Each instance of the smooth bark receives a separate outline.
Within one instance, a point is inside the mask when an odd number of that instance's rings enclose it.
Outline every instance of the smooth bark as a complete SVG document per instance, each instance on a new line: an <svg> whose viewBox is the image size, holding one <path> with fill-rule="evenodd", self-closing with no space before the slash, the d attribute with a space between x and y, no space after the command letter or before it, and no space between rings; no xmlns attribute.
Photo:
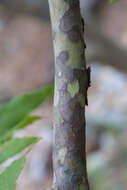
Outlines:
<svg viewBox="0 0 127 190"><path fill-rule="evenodd" d="M54 118L53 151L53 160L54 178L53 185L52 189L56 190L89 190L86 167L85 138L85 104L88 104L87 99L87 90L89 86L90 82L90 68L86 69L85 53L85 45L83 37L84 35L84 26L80 11L79 0L49 0L50 11L51 17L53 38L55 59L55 87L54 110Z"/></svg>

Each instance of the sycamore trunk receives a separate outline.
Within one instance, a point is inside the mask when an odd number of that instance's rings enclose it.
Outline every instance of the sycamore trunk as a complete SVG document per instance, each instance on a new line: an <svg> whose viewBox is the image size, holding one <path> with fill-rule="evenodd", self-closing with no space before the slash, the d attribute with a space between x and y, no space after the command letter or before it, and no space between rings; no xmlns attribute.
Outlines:
<svg viewBox="0 0 127 190"><path fill-rule="evenodd" d="M80 13L80 6L78 0L49 0L50 13L51 17L53 39L55 59L55 86L54 109L54 118L53 141L53 166L54 174L53 185L51 189L58 190L89 190L86 167L85 138L85 104L87 104L87 90L89 86L89 69L86 69L85 54L84 31L84 23Z"/></svg>

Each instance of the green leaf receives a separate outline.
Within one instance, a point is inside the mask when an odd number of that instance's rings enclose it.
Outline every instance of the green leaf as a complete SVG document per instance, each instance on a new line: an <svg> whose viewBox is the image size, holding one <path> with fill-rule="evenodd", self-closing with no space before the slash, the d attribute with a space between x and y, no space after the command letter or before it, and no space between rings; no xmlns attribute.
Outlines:
<svg viewBox="0 0 127 190"><path fill-rule="evenodd" d="M23 167L25 161L25 157L21 157L21 158L13 162L10 166L6 168L2 174L0 176L0 190L14 190L16 185L16 181Z"/></svg>
<svg viewBox="0 0 127 190"><path fill-rule="evenodd" d="M118 1L119 0L110 0L110 3L114 3Z"/></svg>
<svg viewBox="0 0 127 190"><path fill-rule="evenodd" d="M0 107L0 136L6 133L7 130L15 126L31 112L47 99L47 98L53 94L53 85L51 85L46 87L45 87L38 90L34 91L30 93L26 93L18 96L11 101L7 105Z"/></svg>
<svg viewBox="0 0 127 190"><path fill-rule="evenodd" d="M0 141L0 145L4 143L5 141L10 140L15 132L16 131L24 128L38 120L41 119L39 116L28 116L26 117L14 127L8 130L5 134L1 136Z"/></svg>
<svg viewBox="0 0 127 190"><path fill-rule="evenodd" d="M20 152L24 149L30 145L37 143L40 139L41 138L33 137L28 138L24 137L25 138L16 138L12 139L9 141L8 141L0 146L0 164L5 161L9 158L15 155Z"/></svg>
<svg viewBox="0 0 127 190"><path fill-rule="evenodd" d="M42 118L40 116L36 116L32 115L34 116L29 116L25 117L22 121L21 119L21 123L20 121L14 128L15 130L22 129L23 129L27 126L31 124L40 119Z"/></svg>

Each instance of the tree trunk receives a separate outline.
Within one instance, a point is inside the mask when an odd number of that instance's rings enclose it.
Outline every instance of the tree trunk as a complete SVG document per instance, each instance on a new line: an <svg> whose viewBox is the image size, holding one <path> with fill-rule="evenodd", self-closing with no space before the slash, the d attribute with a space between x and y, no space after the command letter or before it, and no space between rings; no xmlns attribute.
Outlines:
<svg viewBox="0 0 127 190"><path fill-rule="evenodd" d="M84 35L84 26L82 18L80 12L80 6L78 0L49 0L50 11L52 24L53 41L54 45L55 61L55 87L54 110L54 116L53 149L53 165L54 173L53 190L89 190L89 187L87 177L86 164L85 141L85 104L87 104L87 90L89 86L90 82L89 76L90 68L86 69L85 55L84 51L85 49L85 45L83 37Z"/></svg>

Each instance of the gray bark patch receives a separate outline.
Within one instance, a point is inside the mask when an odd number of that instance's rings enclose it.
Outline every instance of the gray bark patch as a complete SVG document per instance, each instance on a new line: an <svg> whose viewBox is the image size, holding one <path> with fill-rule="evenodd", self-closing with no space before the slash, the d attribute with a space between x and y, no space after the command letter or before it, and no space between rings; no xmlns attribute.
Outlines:
<svg viewBox="0 0 127 190"><path fill-rule="evenodd" d="M59 62L63 64L64 64L68 61L69 57L69 53L66 51L61 51L59 55L56 60L56 63L60 63Z"/></svg>
<svg viewBox="0 0 127 190"><path fill-rule="evenodd" d="M60 18L60 23L59 27L61 32L65 33L70 41L74 42L74 43L79 41L80 39L81 34L80 33L80 21L78 19L78 12L76 10L76 6L71 7L71 5L69 9L69 10L65 12L65 13L61 19Z"/></svg>
<svg viewBox="0 0 127 190"><path fill-rule="evenodd" d="M77 42L80 40L80 31L78 26L76 25L77 26L73 26L71 30L67 33L69 40L76 43Z"/></svg>

